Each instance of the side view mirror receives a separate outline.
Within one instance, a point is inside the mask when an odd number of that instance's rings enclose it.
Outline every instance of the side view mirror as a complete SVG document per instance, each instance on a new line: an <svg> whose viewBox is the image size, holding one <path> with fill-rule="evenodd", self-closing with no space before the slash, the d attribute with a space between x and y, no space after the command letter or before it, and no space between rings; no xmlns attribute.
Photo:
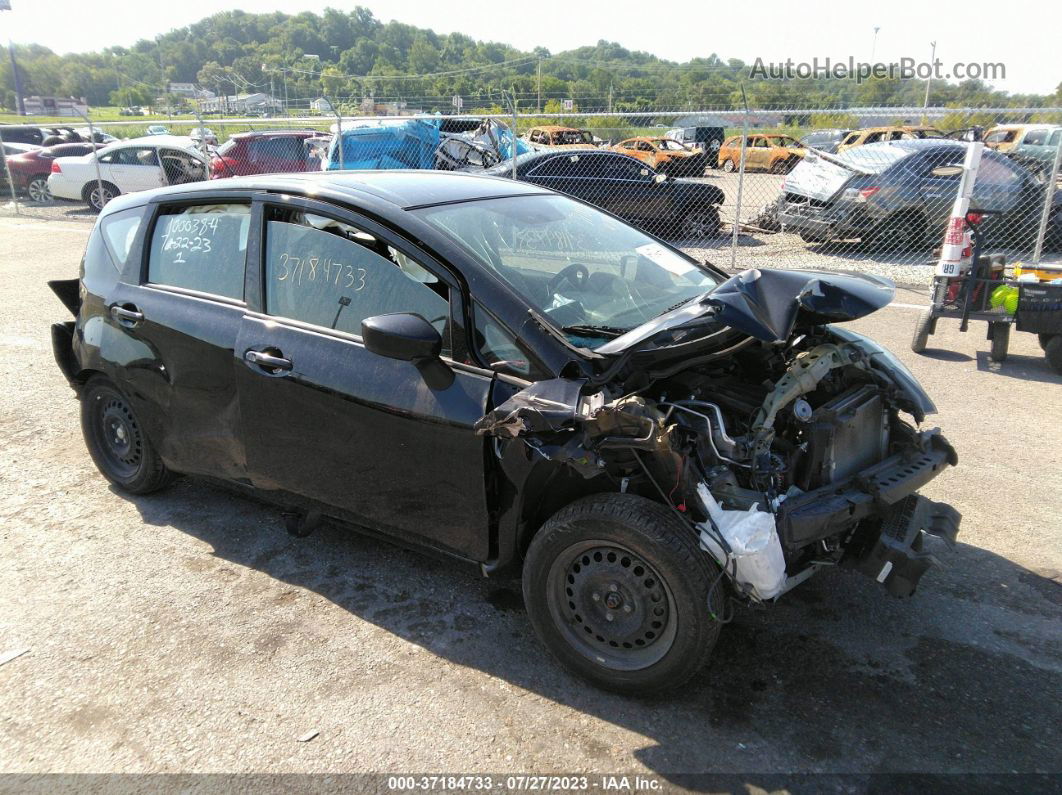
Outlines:
<svg viewBox="0 0 1062 795"><path fill-rule="evenodd" d="M421 315L410 313L396 313L371 317L362 320L361 333L366 349L375 354L392 359L411 362L420 372L428 386L435 391L448 388L454 382L454 372L440 358L442 340L438 331Z"/></svg>

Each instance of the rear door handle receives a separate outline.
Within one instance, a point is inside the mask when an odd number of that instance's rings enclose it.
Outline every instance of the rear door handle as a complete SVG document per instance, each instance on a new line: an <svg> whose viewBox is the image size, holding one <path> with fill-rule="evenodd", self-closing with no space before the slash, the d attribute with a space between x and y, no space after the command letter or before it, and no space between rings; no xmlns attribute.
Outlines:
<svg viewBox="0 0 1062 795"><path fill-rule="evenodd" d="M134 327L144 320L144 316L135 305L131 304L119 305L115 304L110 307L110 312L113 318L121 325L128 328Z"/></svg>
<svg viewBox="0 0 1062 795"><path fill-rule="evenodd" d="M293 364L291 360L284 357L255 350L248 349L244 354L244 358L246 362L259 368L266 374L275 375L292 370Z"/></svg>

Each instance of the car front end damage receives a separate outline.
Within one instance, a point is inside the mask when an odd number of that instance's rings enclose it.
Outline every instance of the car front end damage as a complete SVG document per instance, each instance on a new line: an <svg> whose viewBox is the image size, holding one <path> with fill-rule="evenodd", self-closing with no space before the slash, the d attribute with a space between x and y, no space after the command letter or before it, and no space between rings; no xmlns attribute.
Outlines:
<svg viewBox="0 0 1062 795"><path fill-rule="evenodd" d="M911 375L892 355L866 338L834 324L866 315L892 300L892 284L872 277L781 271L746 271L700 297L593 350L591 375L538 381L517 393L478 422L477 432L494 437L498 459L510 461L515 444L527 460L543 459L595 484L593 488L639 494L670 506L700 538L702 550L716 561L739 598L756 603L776 599L823 566L849 567L878 581L895 596L909 596L935 558L937 539L953 545L961 516L952 507L920 497L916 491L957 461L956 452L938 430L919 427L936 408Z"/></svg>

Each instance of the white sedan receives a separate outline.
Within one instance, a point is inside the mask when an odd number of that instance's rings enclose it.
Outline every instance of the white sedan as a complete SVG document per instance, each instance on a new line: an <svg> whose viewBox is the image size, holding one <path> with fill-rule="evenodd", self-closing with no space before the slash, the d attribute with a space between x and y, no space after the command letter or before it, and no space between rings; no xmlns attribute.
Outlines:
<svg viewBox="0 0 1062 795"><path fill-rule="evenodd" d="M48 178L48 187L55 198L82 200L98 210L117 195L170 185L204 180L208 173L208 162L205 156L195 149L188 137L168 136L149 136L113 143L86 156L58 158L52 161L52 171ZM99 175L94 161L98 157Z"/></svg>

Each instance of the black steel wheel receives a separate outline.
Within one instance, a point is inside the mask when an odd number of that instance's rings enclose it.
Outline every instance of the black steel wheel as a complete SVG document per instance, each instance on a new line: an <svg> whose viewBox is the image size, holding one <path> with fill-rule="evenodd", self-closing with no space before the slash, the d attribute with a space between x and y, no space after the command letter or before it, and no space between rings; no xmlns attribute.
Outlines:
<svg viewBox="0 0 1062 795"><path fill-rule="evenodd" d="M678 687L695 674L708 658L718 636L724 591L718 582L719 570L707 553L699 548L696 534L664 506L636 495L600 494L581 499L554 515L533 538L525 562L523 584L525 601L533 627L552 654L568 669L604 688L624 692L650 692Z"/></svg>
<svg viewBox="0 0 1062 795"><path fill-rule="evenodd" d="M144 494L157 490L169 482L170 476L146 434L134 410L125 396L107 379L95 376L86 386L82 394L81 415L83 434L90 454L101 473L114 484L131 493Z"/></svg>

